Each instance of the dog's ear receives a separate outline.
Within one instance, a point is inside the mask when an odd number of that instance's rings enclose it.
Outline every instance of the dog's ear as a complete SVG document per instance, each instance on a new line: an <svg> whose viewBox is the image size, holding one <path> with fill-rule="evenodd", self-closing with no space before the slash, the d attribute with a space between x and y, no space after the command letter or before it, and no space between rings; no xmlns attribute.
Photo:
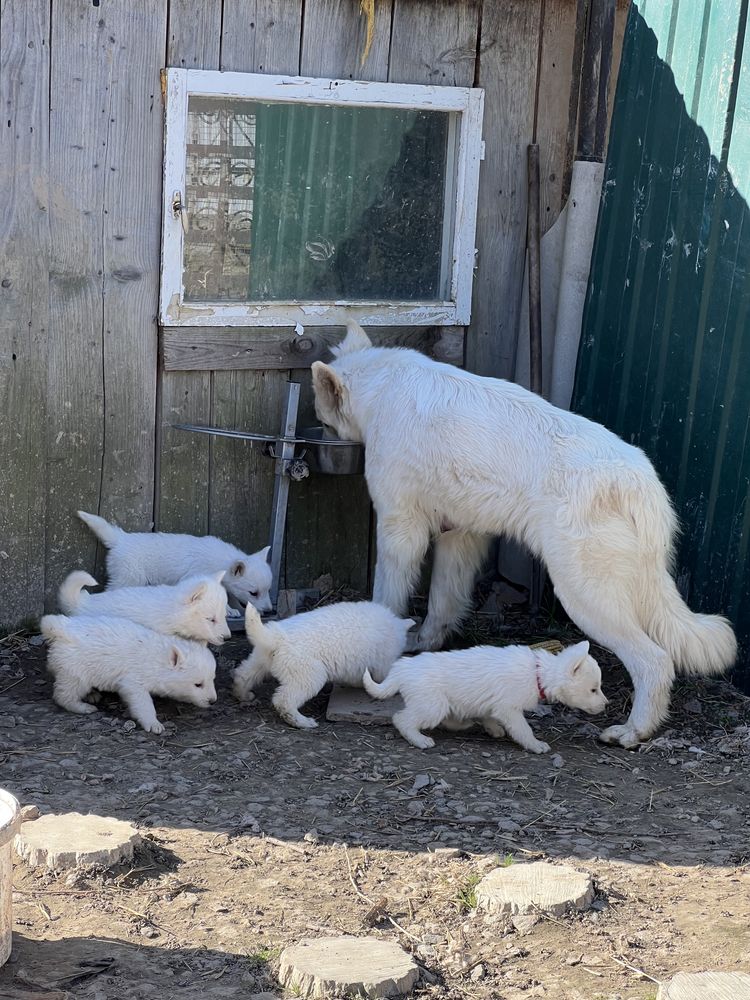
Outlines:
<svg viewBox="0 0 750 1000"><path fill-rule="evenodd" d="M214 578L217 583L221 584L226 574L226 570L223 570L214 574Z"/></svg>
<svg viewBox="0 0 750 1000"><path fill-rule="evenodd" d="M402 620L404 625L406 626L406 631L415 625L416 625L416 621L412 619L408 618L410 619L406 619Z"/></svg>
<svg viewBox="0 0 750 1000"><path fill-rule="evenodd" d="M571 666L570 670L571 676L575 676L585 661L589 653L590 646L588 641L585 640L569 648L569 652L571 656Z"/></svg>
<svg viewBox="0 0 750 1000"><path fill-rule="evenodd" d="M181 650L177 646L173 646L170 653L170 662L172 667L176 669L180 668L184 660L184 656Z"/></svg>
<svg viewBox="0 0 750 1000"><path fill-rule="evenodd" d="M320 361L316 361L311 365L313 387L316 399L325 410L335 413L339 410L343 396L344 390L343 384L337 373L332 368Z"/></svg>
<svg viewBox="0 0 750 1000"><path fill-rule="evenodd" d="M230 571L231 575L237 577L244 576L246 569L246 565L244 561L238 560L231 566Z"/></svg>
<svg viewBox="0 0 750 1000"><path fill-rule="evenodd" d="M260 550L259 554L266 562L270 562L270 558L271 546L269 545Z"/></svg>
<svg viewBox="0 0 750 1000"><path fill-rule="evenodd" d="M185 601L186 604L191 604L200 600L206 594L207 585L205 581L203 581L195 585L187 595Z"/></svg>
<svg viewBox="0 0 750 1000"><path fill-rule="evenodd" d="M341 357L345 355L370 348L373 346L370 339L362 327L354 320L347 321L347 333L343 341L331 349L335 357Z"/></svg>

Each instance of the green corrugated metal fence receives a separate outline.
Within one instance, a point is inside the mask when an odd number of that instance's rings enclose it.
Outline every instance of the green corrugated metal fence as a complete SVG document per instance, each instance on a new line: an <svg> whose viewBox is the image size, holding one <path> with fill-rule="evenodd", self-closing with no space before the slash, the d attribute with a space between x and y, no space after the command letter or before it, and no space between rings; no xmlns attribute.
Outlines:
<svg viewBox="0 0 750 1000"><path fill-rule="evenodd" d="M579 357L573 408L599 421L648 453L672 495L684 528L679 548L678 584L695 610L727 612L737 626L743 648L737 679L750 689L750 292L750 42L746 37L748 0L635 0L630 11L616 96L610 144Z"/></svg>

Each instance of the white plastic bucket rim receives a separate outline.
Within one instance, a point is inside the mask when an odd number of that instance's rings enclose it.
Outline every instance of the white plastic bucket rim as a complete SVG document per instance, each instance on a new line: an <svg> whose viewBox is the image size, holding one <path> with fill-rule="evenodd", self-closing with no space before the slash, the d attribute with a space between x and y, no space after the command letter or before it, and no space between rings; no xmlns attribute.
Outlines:
<svg viewBox="0 0 750 1000"><path fill-rule="evenodd" d="M0 788L0 848L4 846L14 838L20 828L21 822L21 816L20 805L17 799L10 793Z"/></svg>

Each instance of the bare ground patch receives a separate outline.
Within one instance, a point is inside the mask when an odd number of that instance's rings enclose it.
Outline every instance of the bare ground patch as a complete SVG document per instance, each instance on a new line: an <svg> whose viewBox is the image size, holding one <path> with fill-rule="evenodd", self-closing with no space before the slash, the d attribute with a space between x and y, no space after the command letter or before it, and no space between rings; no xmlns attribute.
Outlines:
<svg viewBox="0 0 750 1000"><path fill-rule="evenodd" d="M591 720L560 707L532 723L553 752L539 758L482 733L439 734L435 750L417 752L388 728L324 722L325 695L311 704L321 728L313 733L290 730L270 710L266 689L255 704L240 707L229 694L229 668L247 652L244 642L235 640L220 652L219 703L209 713L163 701L157 709L168 730L158 738L130 728L118 700L107 698L95 717L77 718L53 706L42 647L11 639L0 642L0 785L45 812L77 810L135 821L146 839L133 865L110 872L58 873L15 867L14 955L0 974L0 989L43 987L90 1000L153 998L246 997L274 986L279 949L303 937L330 934L372 934L397 941L416 956L424 972L417 996L509 1000L538 996L558 1000L646 1000L655 996L657 981L681 970L750 968L750 702L723 681L679 682L668 727L636 753L604 747L595 740L598 729L624 717L631 687L610 656L599 651L611 704L606 719ZM539 858L564 861L592 873L598 892L592 909L576 917L546 919L524 928L473 912L473 890L479 877L493 866ZM528 621L508 618L502 638L530 640ZM435 845L457 849L430 854Z"/></svg>

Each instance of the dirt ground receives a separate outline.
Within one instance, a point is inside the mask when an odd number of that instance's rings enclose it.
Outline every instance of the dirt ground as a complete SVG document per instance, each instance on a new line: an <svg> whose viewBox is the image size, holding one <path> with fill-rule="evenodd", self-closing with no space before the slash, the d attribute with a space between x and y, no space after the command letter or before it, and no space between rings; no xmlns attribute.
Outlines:
<svg viewBox="0 0 750 1000"><path fill-rule="evenodd" d="M78 810L128 819L139 825L145 840L133 864L110 872L53 873L15 865L14 954L0 974L0 991L48 989L46 996L112 1000L243 997L266 989L283 996L275 978L281 948L302 938L341 933L392 939L414 954L423 971L415 996L485 1000L645 1000L656 997L657 983L677 971L750 969L750 702L723 681L679 682L668 727L636 753L606 747L595 740L599 728L625 717L630 688L625 675L608 654L594 650L607 670L608 716L595 722L560 707L532 723L553 754L538 757L480 733L437 733L437 748L423 753L405 744L390 728L325 722L325 695L311 705L322 726L315 732L292 731L273 714L265 688L256 703L240 707L229 694L229 669L247 653L243 640L233 640L219 654L219 703L207 713L166 701L156 707L167 731L159 738L133 728L116 699L106 698L98 715L82 718L60 711L52 702L38 638L10 637L0 642L0 785L45 812ZM573 917L530 920L520 927L473 912L474 886L481 875L498 864L518 864L537 858L570 863L594 876L598 896L589 912ZM507 618L501 637L512 640L524 628ZM430 854L435 845L457 850Z"/></svg>

